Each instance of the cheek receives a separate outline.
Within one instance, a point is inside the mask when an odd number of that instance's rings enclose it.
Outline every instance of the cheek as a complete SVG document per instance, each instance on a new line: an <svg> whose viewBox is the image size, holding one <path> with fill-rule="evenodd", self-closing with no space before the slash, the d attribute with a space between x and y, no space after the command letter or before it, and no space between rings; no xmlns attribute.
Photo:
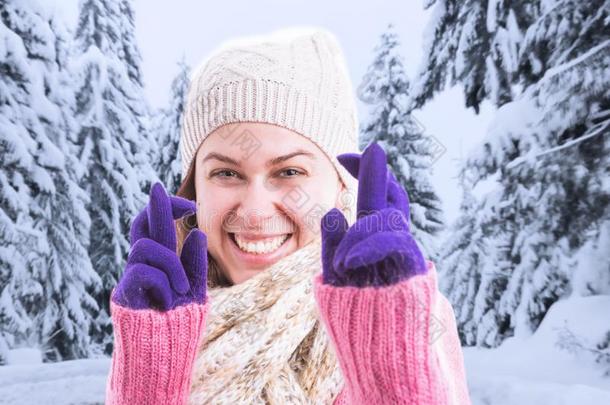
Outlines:
<svg viewBox="0 0 610 405"><path fill-rule="evenodd" d="M210 251L214 251L219 242L223 229L222 224L222 220L229 208L228 200L216 193L206 193L206 195L197 195L197 218L198 226L208 237L208 243Z"/></svg>
<svg viewBox="0 0 610 405"><path fill-rule="evenodd" d="M315 234L319 233L321 217L334 207L335 208L338 189L338 184L327 179L318 179L301 185L298 189L299 193L295 193L296 198L290 200L289 208L292 213L294 219L297 223L301 232L307 240Z"/></svg>

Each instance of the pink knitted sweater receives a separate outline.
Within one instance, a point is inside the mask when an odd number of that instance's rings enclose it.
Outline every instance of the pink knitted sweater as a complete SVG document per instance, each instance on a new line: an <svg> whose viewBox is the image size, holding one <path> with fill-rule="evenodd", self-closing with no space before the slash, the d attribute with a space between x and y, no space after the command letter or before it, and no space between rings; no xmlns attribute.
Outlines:
<svg viewBox="0 0 610 405"><path fill-rule="evenodd" d="M424 275L418 275L388 287L335 287L323 284L321 273L314 277L314 294L324 324L333 342L345 383L333 405L362 404L409 404L413 405L436 404L471 405L453 308L437 287L437 274L433 262L427 261L429 272ZM190 304L165 312L153 310L132 310L110 302L115 334L115 343L110 372L106 388L106 404L186 404L189 395L193 362L204 330L209 302L204 305Z"/></svg>

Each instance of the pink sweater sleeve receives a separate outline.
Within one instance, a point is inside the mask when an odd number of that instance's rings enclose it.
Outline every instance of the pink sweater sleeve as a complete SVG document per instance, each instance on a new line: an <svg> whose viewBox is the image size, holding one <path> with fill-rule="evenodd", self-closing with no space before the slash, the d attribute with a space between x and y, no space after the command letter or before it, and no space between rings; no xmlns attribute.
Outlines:
<svg viewBox="0 0 610 405"><path fill-rule="evenodd" d="M428 274L415 276L391 286L358 288L350 286L338 287L322 284L322 273L314 277L314 292L323 321L333 342L345 381L345 387L335 401L335 405L375 404L446 405L471 405L469 396L460 342L458 337L454 313L450 303L438 290L436 269L433 262L428 260Z"/></svg>
<svg viewBox="0 0 610 405"><path fill-rule="evenodd" d="M114 330L114 346L109 377L106 384L106 404L186 404L189 395L193 363L197 348L202 339L209 302L204 305L193 303L165 312L150 309L142 310L133 310L111 302L110 306Z"/></svg>

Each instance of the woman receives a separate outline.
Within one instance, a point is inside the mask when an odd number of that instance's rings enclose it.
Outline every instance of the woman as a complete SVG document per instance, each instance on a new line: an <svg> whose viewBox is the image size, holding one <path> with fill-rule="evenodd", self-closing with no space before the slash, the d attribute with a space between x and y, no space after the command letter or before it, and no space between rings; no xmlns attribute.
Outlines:
<svg viewBox="0 0 610 405"><path fill-rule="evenodd" d="M151 188L150 203L132 222L130 254L125 272L112 294L111 308L115 334L115 345L107 390L107 403L213 404L470 404L453 309L437 288L435 264L424 259L409 231L409 204L407 195L388 168L385 153L377 144L370 144L361 155L356 153L358 128L351 84L338 42L328 31L318 29L311 31L280 31L268 36L230 44L211 56L194 75L186 102L181 136L182 184L177 196L169 196L160 183Z"/></svg>

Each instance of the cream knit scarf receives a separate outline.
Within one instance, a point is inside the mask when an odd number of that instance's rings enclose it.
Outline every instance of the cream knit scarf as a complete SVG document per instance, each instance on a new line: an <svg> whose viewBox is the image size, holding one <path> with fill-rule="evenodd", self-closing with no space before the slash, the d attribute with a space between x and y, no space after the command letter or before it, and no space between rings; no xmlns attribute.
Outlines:
<svg viewBox="0 0 610 405"><path fill-rule="evenodd" d="M313 294L312 278L321 271L321 246L319 237L312 242L282 259L265 271L238 285L210 289L208 292L211 302L204 338L195 360L189 404L331 404L343 386L343 378L328 336L320 319Z"/></svg>

